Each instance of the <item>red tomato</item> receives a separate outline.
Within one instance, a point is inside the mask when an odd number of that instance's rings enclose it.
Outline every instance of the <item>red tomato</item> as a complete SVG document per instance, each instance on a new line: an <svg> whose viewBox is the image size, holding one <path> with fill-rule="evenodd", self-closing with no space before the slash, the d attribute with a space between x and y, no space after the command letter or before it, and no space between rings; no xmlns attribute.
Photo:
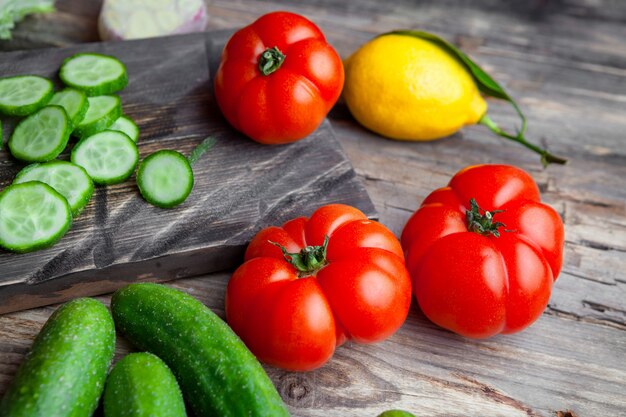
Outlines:
<svg viewBox="0 0 626 417"><path fill-rule="evenodd" d="M561 270L564 239L564 227L559 215L550 207L540 202L539 190L529 174L515 167L503 165L480 165L465 168L456 174L447 186L431 193L409 220L403 231L401 241L407 257L407 265L413 281L413 291L424 314L436 324L466 337L485 338L500 333L514 333L527 327L539 317L547 305L553 283Z"/></svg>
<svg viewBox="0 0 626 417"><path fill-rule="evenodd" d="M302 16L287 12L274 12L265 15L234 34L225 47L215 79L215 93L219 107L230 124L254 140L266 144L283 144L301 139L313 132L321 123L340 95L343 86L344 76L342 61L334 49L327 43L323 34L317 26Z"/></svg>
<svg viewBox="0 0 626 417"><path fill-rule="evenodd" d="M337 346L349 339L364 343L380 341L394 333L406 319L411 299L411 286L401 246L397 238L382 224L367 219L362 212L349 206L335 204L320 207L309 219L302 217L289 221L281 227L269 227L259 232L250 243L245 256L246 262L235 271L227 287L226 312L228 323L261 361L285 369L302 371L317 368L329 360Z"/></svg>

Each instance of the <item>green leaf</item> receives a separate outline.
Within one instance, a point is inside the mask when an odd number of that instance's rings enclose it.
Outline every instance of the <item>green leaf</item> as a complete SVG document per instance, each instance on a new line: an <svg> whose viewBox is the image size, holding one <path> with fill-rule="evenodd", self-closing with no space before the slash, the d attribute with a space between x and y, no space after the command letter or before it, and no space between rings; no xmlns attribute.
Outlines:
<svg viewBox="0 0 626 417"><path fill-rule="evenodd" d="M505 90L485 71L462 51L447 41L431 33L421 31L409 30L399 30L388 33L415 37L421 39L426 40L435 44L457 59L460 63L464 65L473 78L479 90L485 95L505 100L511 103L520 117L522 122L520 131L523 135L526 129L526 118L517 104Z"/></svg>
<svg viewBox="0 0 626 417"><path fill-rule="evenodd" d="M550 163L564 164L567 161L563 158L553 155L546 150L539 147L527 141L524 136L527 128L527 123L526 118L518 105L510 95L485 71L462 51L447 41L431 33L413 30L398 30L379 35L381 36L393 34L400 35L409 36L428 41L438 46L453 57L466 68L468 72L473 78L478 88L483 94L508 101L513 107L521 119L521 125L516 134L511 134L504 131L494 122L489 118L487 114L483 115L479 122L489 128L493 133L510 140L515 141L541 155L542 164L545 166Z"/></svg>
<svg viewBox="0 0 626 417"><path fill-rule="evenodd" d="M192 165L196 162L209 150L215 145L216 141L215 137L208 136L210 137L205 138L202 142L193 149L191 153L187 158L190 164Z"/></svg>

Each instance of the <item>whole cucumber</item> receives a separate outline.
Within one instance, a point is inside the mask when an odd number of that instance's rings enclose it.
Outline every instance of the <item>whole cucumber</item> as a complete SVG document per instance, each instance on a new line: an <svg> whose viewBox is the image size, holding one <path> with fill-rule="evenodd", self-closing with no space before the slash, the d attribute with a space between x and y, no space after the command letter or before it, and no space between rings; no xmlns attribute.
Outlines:
<svg viewBox="0 0 626 417"><path fill-rule="evenodd" d="M115 364L108 377L103 395L104 417L186 417L185 407L182 394L175 378L171 371L163 361L151 353L133 353L126 356Z"/></svg>
<svg viewBox="0 0 626 417"><path fill-rule="evenodd" d="M158 284L143 283L129 285L117 291L113 296L111 306L114 320L119 331L138 348L156 354L170 367L179 382L185 399L197 417L238 417L242 416L257 417L274 417L289 416L288 412L273 384L259 363L233 331L214 313L193 297L180 291Z"/></svg>
<svg viewBox="0 0 626 417"><path fill-rule="evenodd" d="M32 349L25 359L0 404L0 417L88 417L93 414L103 390L107 372L113 357L115 342L115 331L113 321L106 307L95 299L81 298L68 302L54 312L43 327L33 343Z"/></svg>
<svg viewBox="0 0 626 417"><path fill-rule="evenodd" d="M388 410L378 415L378 417L415 417L414 414L401 410Z"/></svg>

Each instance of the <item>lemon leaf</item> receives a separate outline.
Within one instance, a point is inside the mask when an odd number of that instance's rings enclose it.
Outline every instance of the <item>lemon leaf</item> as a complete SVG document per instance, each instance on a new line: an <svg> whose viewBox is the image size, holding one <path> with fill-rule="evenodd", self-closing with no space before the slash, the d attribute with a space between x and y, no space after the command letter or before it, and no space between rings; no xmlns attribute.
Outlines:
<svg viewBox="0 0 626 417"><path fill-rule="evenodd" d="M462 51L444 39L438 36L428 32L413 30L398 30L379 35L382 36L392 34L409 36L428 41L438 46L443 50L447 52L466 68L468 72L473 78L478 88L483 94L508 101L513 107L521 119L521 126L515 135L508 133L503 130L489 118L487 114L483 115L479 123L488 127L491 131L500 136L517 142L541 155L542 164L545 166L550 163L564 164L567 161L563 158L553 155L546 150L534 145L526 140L524 136L527 128L526 118L518 105L512 97L485 71Z"/></svg>
<svg viewBox="0 0 626 417"><path fill-rule="evenodd" d="M526 131L526 118L517 104L507 92L485 71L462 51L444 39L438 36L428 32L412 30L397 30L389 33L416 37L433 43L440 47L451 55L464 65L473 78L482 93L489 96L505 100L511 103L522 120L521 134Z"/></svg>

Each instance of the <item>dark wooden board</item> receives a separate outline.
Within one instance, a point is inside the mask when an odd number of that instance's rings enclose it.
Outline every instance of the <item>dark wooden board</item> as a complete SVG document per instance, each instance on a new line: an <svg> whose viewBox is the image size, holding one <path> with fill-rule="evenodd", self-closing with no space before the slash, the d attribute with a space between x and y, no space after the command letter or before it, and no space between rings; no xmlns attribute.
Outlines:
<svg viewBox="0 0 626 417"><path fill-rule="evenodd" d="M247 241L263 226L280 223L292 217L310 213L319 206L331 202L340 202L356 206L370 216L375 214L373 205L335 137L328 120L310 137L293 144L280 146L263 146L243 137L227 125L214 101L209 69L217 66L222 48L230 32L217 32L126 42L96 43L67 48L0 54L0 76L35 74L54 78L63 59L77 52L98 52L116 56L127 65L130 81L128 87L120 93L125 113L135 120L140 128L139 150L142 157L159 149L172 148L187 154L207 136L214 136L218 143L194 166L195 186L189 199L179 208L164 210L151 206L140 197L133 178L120 185L97 188L92 200L65 237L52 248L28 254L0 253L0 313L55 303L72 297L107 293L128 282L140 280L170 280L230 268L239 262ZM23 165L12 159L7 151L0 153L0 186L7 186ZM61 158L68 159L67 151Z"/></svg>

